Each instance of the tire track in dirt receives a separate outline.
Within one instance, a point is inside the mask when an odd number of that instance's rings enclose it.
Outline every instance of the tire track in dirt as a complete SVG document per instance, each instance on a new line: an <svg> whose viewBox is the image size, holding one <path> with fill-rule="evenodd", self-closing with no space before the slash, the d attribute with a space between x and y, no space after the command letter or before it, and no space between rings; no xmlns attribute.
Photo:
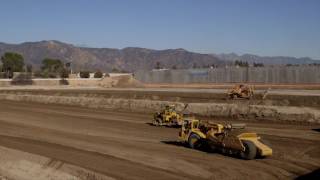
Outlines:
<svg viewBox="0 0 320 180"><path fill-rule="evenodd" d="M0 135L0 145L10 148L28 152L57 159L61 161L80 166L116 178L125 179L161 179L164 177L170 179L183 179L183 178L165 171L129 161L117 158L96 152L86 151L65 146L61 145L38 141L21 138ZM143 174L140 172L144 172Z"/></svg>
<svg viewBox="0 0 320 180"><path fill-rule="evenodd" d="M0 145L45 156L62 161L66 158L68 163L77 165L93 171L99 172L108 176L123 179L215 179L221 178L228 179L238 178L243 179L291 179L300 175L308 173L320 167L320 132L312 131L310 126L272 124L268 127L268 122L260 122L250 123L250 127L255 128L270 145L274 150L274 154L271 158L246 161L213 153L208 153L189 149L176 142L178 129L153 127L146 124L150 115L125 112L110 112L102 110L93 110L79 107L48 105L42 105L30 103L4 102L0 106ZM114 168L108 166L115 164ZM287 129L282 132L281 129ZM267 127L263 128L263 124Z"/></svg>

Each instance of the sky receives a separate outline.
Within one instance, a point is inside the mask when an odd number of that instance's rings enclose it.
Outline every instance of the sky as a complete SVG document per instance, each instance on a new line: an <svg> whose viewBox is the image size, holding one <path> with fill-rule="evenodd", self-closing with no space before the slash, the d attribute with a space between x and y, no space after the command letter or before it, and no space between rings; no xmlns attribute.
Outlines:
<svg viewBox="0 0 320 180"><path fill-rule="evenodd" d="M240 54L249 53L266 56L284 56L307 57L320 59L320 0L1 0L0 13L0 42L13 43L19 43L29 41L54 40L70 43L80 46L117 48L132 47L140 47L158 49L183 48L190 51L205 53L236 53Z"/></svg>

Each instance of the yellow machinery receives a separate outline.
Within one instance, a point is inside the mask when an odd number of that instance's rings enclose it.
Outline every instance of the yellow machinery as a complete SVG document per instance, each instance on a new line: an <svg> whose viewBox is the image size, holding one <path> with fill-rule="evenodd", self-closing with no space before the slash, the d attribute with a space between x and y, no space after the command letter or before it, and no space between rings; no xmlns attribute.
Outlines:
<svg viewBox="0 0 320 180"><path fill-rule="evenodd" d="M229 99L243 98L247 99L251 99L253 97L253 93L254 93L253 87L247 85L241 84L239 85L237 85L227 92L227 95Z"/></svg>
<svg viewBox="0 0 320 180"><path fill-rule="evenodd" d="M167 105L159 112L157 112L154 114L153 125L160 126L166 125L167 126L181 126L183 119L183 115L182 113L178 113L175 108L175 105Z"/></svg>
<svg viewBox="0 0 320 180"><path fill-rule="evenodd" d="M249 132L244 132L245 124L231 124L225 125L207 122L203 124L200 123L200 121L194 118L190 118L188 119L184 119L179 136L180 139L188 144L190 148L208 148L211 150L216 150L222 152L223 154L238 155L244 159L253 159L257 157L264 157L272 155L272 149L260 141L260 137L255 133Z"/></svg>

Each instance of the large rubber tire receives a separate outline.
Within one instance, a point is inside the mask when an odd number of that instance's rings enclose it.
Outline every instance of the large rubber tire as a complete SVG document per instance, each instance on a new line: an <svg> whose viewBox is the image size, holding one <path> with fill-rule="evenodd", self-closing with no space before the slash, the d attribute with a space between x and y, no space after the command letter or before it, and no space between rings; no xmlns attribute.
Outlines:
<svg viewBox="0 0 320 180"><path fill-rule="evenodd" d="M243 144L245 148L245 150L240 153L240 155L242 159L251 160L255 158L257 154L257 149L255 145L250 141L242 141Z"/></svg>
<svg viewBox="0 0 320 180"><path fill-rule="evenodd" d="M157 126L158 126L158 124L157 120L153 120L152 125Z"/></svg>
<svg viewBox="0 0 320 180"><path fill-rule="evenodd" d="M199 149L201 145L201 139L199 135L195 134L191 134L188 140L189 147L193 149Z"/></svg>
<svg viewBox="0 0 320 180"><path fill-rule="evenodd" d="M228 99L233 100L235 99L235 95L234 94L230 94L229 96L228 94Z"/></svg>
<svg viewBox="0 0 320 180"><path fill-rule="evenodd" d="M156 126L161 126L162 125L161 120L160 118L157 118L153 120L153 125Z"/></svg>

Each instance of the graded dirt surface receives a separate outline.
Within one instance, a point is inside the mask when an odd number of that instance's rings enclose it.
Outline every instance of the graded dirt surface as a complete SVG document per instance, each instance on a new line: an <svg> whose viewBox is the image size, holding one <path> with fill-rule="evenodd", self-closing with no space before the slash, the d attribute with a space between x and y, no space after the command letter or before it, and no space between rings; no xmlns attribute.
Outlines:
<svg viewBox="0 0 320 180"><path fill-rule="evenodd" d="M134 99L157 100L189 103L193 102L198 103L207 102L232 103L236 103L240 101L226 101L226 94L228 89L205 89L197 88L199 89L189 88L111 88L89 87L71 87L67 86L47 87L25 86L14 86L10 87L0 87L0 94L37 95L62 96L72 97L73 96L80 97L80 96L84 97L115 98ZM311 107L320 108L320 90L283 89L270 89L264 103L262 100L262 95L265 90L256 90L253 99L249 101L243 101L239 103L245 102L248 104L268 104L284 106L292 106Z"/></svg>
<svg viewBox="0 0 320 180"><path fill-rule="evenodd" d="M54 173L63 173L62 168L66 169L63 164L80 168L91 172L98 176L76 176L81 179L219 179L292 179L316 170L320 167L320 125L271 124L266 122L247 122L248 128L260 134L265 142L272 147L274 155L270 158L247 161L215 153L211 153L190 149L177 142L178 129L152 126L148 124L151 120L152 114L108 111L101 109L91 109L73 106L51 105L21 102L2 101L0 105L0 152L12 150L15 158L9 160L11 164L21 164L18 154L29 153L25 156L35 156L44 157L50 160L48 164L56 164ZM22 171L27 174L33 170L39 177L43 171L41 166L37 168L26 166L22 168L14 168L14 165L2 167L0 161L0 174L10 179L20 179L9 176ZM59 177L69 177L64 174ZM23 161L26 165L31 164Z"/></svg>

